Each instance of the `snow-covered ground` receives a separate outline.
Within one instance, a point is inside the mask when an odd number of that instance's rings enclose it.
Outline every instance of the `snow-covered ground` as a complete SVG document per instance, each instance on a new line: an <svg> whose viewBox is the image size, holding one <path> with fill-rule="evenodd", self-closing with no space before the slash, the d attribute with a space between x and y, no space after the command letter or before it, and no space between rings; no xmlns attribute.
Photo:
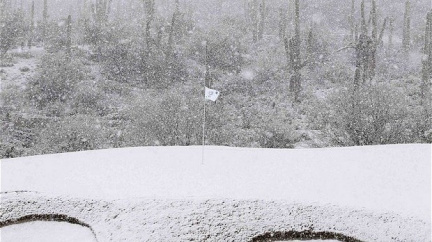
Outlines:
<svg viewBox="0 0 432 242"><path fill-rule="evenodd" d="M43 48L39 47L34 47L30 50L22 51L18 49L12 50L8 52L13 55L28 55L29 58L18 57L14 57L14 64L11 66L0 67L0 93L9 89L20 90L24 90L28 79L35 75L38 60L40 59L44 52ZM3 104L2 101L4 100L0 99L0 108Z"/></svg>
<svg viewBox="0 0 432 242"><path fill-rule="evenodd" d="M206 147L204 164L201 159L202 147L154 147L118 149L37 156L3 160L1 166L2 212L0 216L0 222L11 221L30 214L64 214L78 219L92 228L100 241L182 241L191 239L213 241L244 241L260 234L272 231L308 230L334 232L354 237L363 241L430 241L431 209L431 145L389 145L385 146L290 150ZM9 191L35 191L40 193L24 192L14 193Z"/></svg>
<svg viewBox="0 0 432 242"><path fill-rule="evenodd" d="M78 225L73 225L69 223L63 222L43 222L39 221L37 222L31 222L15 225L7 226L1 229L1 241L8 242L95 242L94 237L90 230Z"/></svg>

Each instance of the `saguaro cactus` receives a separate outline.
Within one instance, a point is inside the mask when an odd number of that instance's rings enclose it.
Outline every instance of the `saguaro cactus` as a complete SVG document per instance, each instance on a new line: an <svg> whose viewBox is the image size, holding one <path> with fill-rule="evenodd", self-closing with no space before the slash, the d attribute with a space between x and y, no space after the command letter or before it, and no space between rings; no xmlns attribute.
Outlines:
<svg viewBox="0 0 432 242"><path fill-rule="evenodd" d="M44 0L43 11L43 22L42 33L42 37L44 44L46 41L47 36L48 20L48 4L47 0Z"/></svg>
<svg viewBox="0 0 432 242"><path fill-rule="evenodd" d="M425 34L425 39L424 54L422 72L422 80L421 91L422 103L425 103L431 105L431 99L432 65L432 11L430 11L427 15L426 29Z"/></svg>
<svg viewBox="0 0 432 242"><path fill-rule="evenodd" d="M350 40L353 41L355 40L355 34L356 30L354 29L356 28L355 23L355 19L354 15L355 11L355 0L352 0L351 5L351 9L350 14L348 19L350 26Z"/></svg>
<svg viewBox="0 0 432 242"><path fill-rule="evenodd" d="M28 44L28 48L31 49L32 45L33 38L34 32L34 1L32 1L32 3L30 13L30 20L29 35Z"/></svg>
<svg viewBox="0 0 432 242"><path fill-rule="evenodd" d="M94 5L92 5L92 8L93 16L99 26L104 24L108 21L108 17L110 13L111 9L111 4L112 0L96 0Z"/></svg>
<svg viewBox="0 0 432 242"><path fill-rule="evenodd" d="M378 36L378 25L376 4L375 0L372 0L371 20L372 24L372 32L370 37L368 31L366 24L366 20L364 10L364 0L363 0L361 4L361 32L356 43L355 50L356 48L356 69L354 79L354 86L356 90L360 84L372 79L375 75L376 61L376 52L378 47L382 41L383 35L385 28L387 19L384 19L383 26Z"/></svg>
<svg viewBox="0 0 432 242"><path fill-rule="evenodd" d="M261 0L261 4L258 0L251 0L248 4L248 10L252 32L253 42L255 42L262 39L264 31L266 14L266 7L265 0Z"/></svg>
<svg viewBox="0 0 432 242"><path fill-rule="evenodd" d="M155 8L155 4L154 0L144 0L144 4L146 13L146 18L145 33L146 47L150 49L150 45L151 37L150 35L151 25L154 19ZM176 3L176 8L177 6L177 1Z"/></svg>
<svg viewBox="0 0 432 242"><path fill-rule="evenodd" d="M174 37L177 26L177 22L180 15L180 5L179 0L176 0L175 3L175 8L174 12L172 16L170 29L168 39L167 53L166 54L167 58L169 58L172 56L174 47Z"/></svg>
<svg viewBox="0 0 432 242"><path fill-rule="evenodd" d="M279 11L279 35L280 39L284 39L286 35L287 23L287 17L285 12L283 8L280 8Z"/></svg>
<svg viewBox="0 0 432 242"><path fill-rule="evenodd" d="M107 24L109 15L111 10L111 6L112 0L95 0L95 2L91 4L91 8L92 16L94 23L96 27L96 31L93 34L93 38L92 43L96 44L97 50L97 58L99 62L102 55L102 43L103 45L102 35L103 27Z"/></svg>
<svg viewBox="0 0 432 242"><path fill-rule="evenodd" d="M0 23L2 23L4 18L5 8L5 0L0 0Z"/></svg>
<svg viewBox="0 0 432 242"><path fill-rule="evenodd" d="M252 30L253 42L259 41L258 40L258 21L259 23L258 16L258 0L252 0L252 2L250 8L251 8L250 13L251 14L250 19L251 17Z"/></svg>
<svg viewBox="0 0 432 242"><path fill-rule="evenodd" d="M67 28L66 35L67 33L66 40L66 53L68 58L71 58L72 40L72 20L71 15L68 15L66 26Z"/></svg>
<svg viewBox="0 0 432 242"><path fill-rule="evenodd" d="M260 12L259 10L260 16L259 20L258 33L258 39L261 40L263 38L265 26L266 10L265 0L262 0L259 8Z"/></svg>
<svg viewBox="0 0 432 242"><path fill-rule="evenodd" d="M393 43L394 27L394 19L395 18L391 17L389 19L389 27L388 44L388 54L390 54L392 52L393 48Z"/></svg>
<svg viewBox="0 0 432 242"><path fill-rule="evenodd" d="M410 48L410 44L411 40L410 36L411 22L410 12L411 12L410 2L411 1L407 0L405 6L404 20L403 31L403 50L406 52L408 52Z"/></svg>
<svg viewBox="0 0 432 242"><path fill-rule="evenodd" d="M307 63L301 61L301 48L300 25L300 11L299 0L295 0L295 7L294 30L294 35L288 40L286 37L284 41L287 58L289 62L290 68L293 73L290 78L290 82L289 84L290 90L294 95L294 102L299 102L299 97L301 90L301 81L302 79L301 74L301 70Z"/></svg>

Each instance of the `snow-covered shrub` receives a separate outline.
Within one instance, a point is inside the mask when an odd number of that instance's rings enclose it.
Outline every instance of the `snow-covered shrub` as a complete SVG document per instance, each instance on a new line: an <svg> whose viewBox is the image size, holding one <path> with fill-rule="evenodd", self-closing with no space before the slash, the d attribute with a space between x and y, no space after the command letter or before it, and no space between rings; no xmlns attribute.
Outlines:
<svg viewBox="0 0 432 242"><path fill-rule="evenodd" d="M2 56L0 60L1 60L0 63L0 67L13 67L16 62L11 54L10 54L7 53ZM0 70L0 74L5 73L4 69Z"/></svg>
<svg viewBox="0 0 432 242"><path fill-rule="evenodd" d="M347 80L351 80L353 77L352 71L343 64L335 61L333 63L329 63L325 65L322 69L323 73L321 77L322 80L330 81L331 83L336 84L344 84Z"/></svg>
<svg viewBox="0 0 432 242"><path fill-rule="evenodd" d="M22 72L26 72L30 71L30 68L27 66L25 66L18 69Z"/></svg>
<svg viewBox="0 0 432 242"><path fill-rule="evenodd" d="M103 121L91 116L85 115L77 115L75 116L71 116L60 119L52 120L41 133L36 145L37 151L41 153L56 153L100 149L109 147L109 141L108 139L110 132Z"/></svg>
<svg viewBox="0 0 432 242"><path fill-rule="evenodd" d="M19 112L6 108L0 110L0 157L11 158L26 155L31 155L33 147L36 142L39 131L43 127L46 122L45 118L25 113L26 112Z"/></svg>
<svg viewBox="0 0 432 242"><path fill-rule="evenodd" d="M124 111L124 115L130 124L127 126L125 136L128 144L133 146L152 145L195 145L201 143L202 133L202 100L197 96L189 95L191 96L182 95L174 90L164 94L142 94L140 98L133 98L128 106L127 110ZM211 129L212 118L208 116L208 128Z"/></svg>
<svg viewBox="0 0 432 242"><path fill-rule="evenodd" d="M239 95L226 97L223 104L225 106L220 113L222 115L221 140L216 144L243 147L254 147L277 148L292 148L299 138L296 134L294 125L295 115L291 107L284 106L284 104L280 104L276 107L263 97L262 100L251 100L247 98L243 98ZM270 100L278 101L273 96Z"/></svg>
<svg viewBox="0 0 432 242"><path fill-rule="evenodd" d="M432 143L432 129L425 131L424 135L425 139L426 142L428 143Z"/></svg>
<svg viewBox="0 0 432 242"><path fill-rule="evenodd" d="M95 81L90 81L86 80L78 83L77 84L74 92L72 93L70 103L71 108L77 113L83 114L87 114L96 113L102 116L106 113L106 109L107 109L104 96L105 95L100 88Z"/></svg>
<svg viewBox="0 0 432 242"><path fill-rule="evenodd" d="M0 157L1 159L6 158L13 158L23 156L23 152L21 147L17 146L14 144L4 142L0 141ZM19 148L16 148L17 147Z"/></svg>
<svg viewBox="0 0 432 242"><path fill-rule="evenodd" d="M289 110L272 111L262 110L259 115L260 122L258 128L257 132L260 136L259 141L260 146L264 148L293 148L295 143L301 138L296 134L294 124L294 114Z"/></svg>
<svg viewBox="0 0 432 242"><path fill-rule="evenodd" d="M210 36L204 35L199 35L194 38L187 50L187 54L191 58L205 66L207 64L209 65L212 71L219 70L223 72L234 73L238 73L241 71L244 61L242 56L244 53L244 48L238 40L231 36L225 35L217 31L211 31Z"/></svg>
<svg viewBox="0 0 432 242"><path fill-rule="evenodd" d="M271 122L266 124L263 128L260 133L259 144L260 142L260 147L265 148L294 148L294 144L298 139L297 135L296 135L292 126L287 123L283 122L281 123L277 121L272 120Z"/></svg>
<svg viewBox="0 0 432 242"><path fill-rule="evenodd" d="M423 103L423 106L412 107L410 108L414 110L411 113L411 120L410 122L414 136L415 139L414 142L425 143L432 143L432 106L431 106L427 103Z"/></svg>
<svg viewBox="0 0 432 242"><path fill-rule="evenodd" d="M52 54L47 54L43 56L39 70L35 77L30 80L27 89L28 98L33 101L38 107L43 108L50 104L58 102L63 103L71 99L76 87L77 83L86 79L87 73L88 72L86 68L82 63L79 58L75 58L69 59L63 52L59 52Z"/></svg>
<svg viewBox="0 0 432 242"><path fill-rule="evenodd" d="M157 88L165 88L169 86L173 83L186 80L187 74L185 65L183 62L184 60L179 56L175 55L170 58L166 58L165 54L162 50L155 47L150 50L144 49L139 39L132 41L127 40L123 41L114 41L109 43L104 46L102 51L103 55L103 68L106 75L109 79L124 83L134 84L132 85L140 84L146 87Z"/></svg>
<svg viewBox="0 0 432 242"><path fill-rule="evenodd" d="M370 145L381 144L406 143L411 141L412 135L409 124L409 112L406 98L399 90L389 85L379 84L361 86L357 91L350 88L340 90L327 100L329 101L328 109L321 111L328 113L322 117L327 117L325 131L337 145Z"/></svg>

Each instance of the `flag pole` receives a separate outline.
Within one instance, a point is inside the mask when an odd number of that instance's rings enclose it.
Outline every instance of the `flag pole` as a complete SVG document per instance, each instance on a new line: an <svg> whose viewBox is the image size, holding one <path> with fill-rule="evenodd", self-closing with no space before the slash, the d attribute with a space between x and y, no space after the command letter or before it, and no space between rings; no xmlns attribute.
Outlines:
<svg viewBox="0 0 432 242"><path fill-rule="evenodd" d="M202 144L202 163L201 163L203 166L204 162L204 156L205 140L205 131L206 115L206 100L204 96L204 110L203 123L203 127ZM205 86L204 87L205 89ZM205 95L205 92L204 93Z"/></svg>

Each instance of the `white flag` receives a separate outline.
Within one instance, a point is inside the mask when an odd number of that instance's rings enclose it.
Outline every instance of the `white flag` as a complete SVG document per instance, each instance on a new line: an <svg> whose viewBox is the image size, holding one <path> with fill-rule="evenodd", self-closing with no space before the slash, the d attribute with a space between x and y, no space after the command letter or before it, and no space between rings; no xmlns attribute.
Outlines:
<svg viewBox="0 0 432 242"><path fill-rule="evenodd" d="M206 86L205 89L205 99L211 100L212 101L216 101L220 93L219 91L207 88Z"/></svg>

